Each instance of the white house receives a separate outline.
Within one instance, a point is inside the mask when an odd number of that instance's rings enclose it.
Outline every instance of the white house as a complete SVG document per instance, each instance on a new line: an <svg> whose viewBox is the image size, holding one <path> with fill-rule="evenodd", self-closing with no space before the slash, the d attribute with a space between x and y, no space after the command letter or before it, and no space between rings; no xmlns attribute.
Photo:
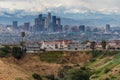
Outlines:
<svg viewBox="0 0 120 80"><path fill-rule="evenodd" d="M66 41L62 40L57 40L55 41L50 41L52 42L44 41L42 42L41 49L54 50L63 49L67 48L69 42L72 42L69 40L64 40Z"/></svg>

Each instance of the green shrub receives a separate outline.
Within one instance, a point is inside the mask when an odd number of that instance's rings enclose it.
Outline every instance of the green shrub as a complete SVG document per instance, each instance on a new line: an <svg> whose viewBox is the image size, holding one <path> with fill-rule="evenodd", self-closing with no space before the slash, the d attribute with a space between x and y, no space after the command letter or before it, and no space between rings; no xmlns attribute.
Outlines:
<svg viewBox="0 0 120 80"><path fill-rule="evenodd" d="M66 80L89 80L90 76L94 73L93 72L92 70L88 68L83 67L79 69L75 69L69 70L65 79Z"/></svg>
<svg viewBox="0 0 120 80"><path fill-rule="evenodd" d="M100 49L100 51L96 50L91 52L93 53L92 54L93 58L97 57L103 54L104 52L103 53Z"/></svg>
<svg viewBox="0 0 120 80"><path fill-rule="evenodd" d="M11 49L9 46L3 46L5 47L1 48L0 49L1 50L6 53L10 53Z"/></svg>
<svg viewBox="0 0 120 80"><path fill-rule="evenodd" d="M10 53L11 49L9 46L5 46L5 47L0 48L0 57L5 57Z"/></svg>
<svg viewBox="0 0 120 80"><path fill-rule="evenodd" d="M6 57L7 55L8 54L3 51L0 51L0 57Z"/></svg>
<svg viewBox="0 0 120 80"><path fill-rule="evenodd" d="M104 70L104 73L107 73L112 70L107 68Z"/></svg>
<svg viewBox="0 0 120 80"><path fill-rule="evenodd" d="M90 62L95 62L96 60L97 59L94 58L90 59Z"/></svg>
<svg viewBox="0 0 120 80"><path fill-rule="evenodd" d="M31 76L36 80L42 80L41 76L39 74L35 73Z"/></svg>
<svg viewBox="0 0 120 80"><path fill-rule="evenodd" d="M12 56L17 59L19 60L20 59L24 56L24 53L23 53L21 48L19 47L13 47L12 50Z"/></svg>

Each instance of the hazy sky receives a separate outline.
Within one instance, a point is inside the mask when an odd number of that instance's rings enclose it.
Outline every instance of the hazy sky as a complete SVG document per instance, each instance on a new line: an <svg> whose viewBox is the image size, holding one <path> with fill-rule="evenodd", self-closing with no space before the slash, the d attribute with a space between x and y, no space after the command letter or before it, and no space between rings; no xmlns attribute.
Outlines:
<svg viewBox="0 0 120 80"><path fill-rule="evenodd" d="M39 12L41 12L45 13L49 11L52 11L58 13L85 13L89 11L92 12L100 12L106 14L112 14L110 13L120 14L120 0L0 0L0 14L1 14L6 11L6 12L13 13L17 12L18 11L23 11L23 15L28 13L35 14Z"/></svg>

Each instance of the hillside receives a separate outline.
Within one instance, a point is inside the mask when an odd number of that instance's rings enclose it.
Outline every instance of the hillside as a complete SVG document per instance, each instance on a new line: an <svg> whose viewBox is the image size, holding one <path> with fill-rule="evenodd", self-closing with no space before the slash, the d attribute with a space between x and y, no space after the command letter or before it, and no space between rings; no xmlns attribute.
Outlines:
<svg viewBox="0 0 120 80"><path fill-rule="evenodd" d="M17 60L11 56L7 56L7 57L0 58L0 80L34 80L32 76L35 73L39 74L42 78L44 80L48 80L46 77L50 75L54 75L57 78L61 80L65 80L64 79L60 79L60 75L58 75L62 72L64 76L71 76L67 74L70 71L75 69L79 69L80 67L84 67L84 66L88 67L93 70L94 70L94 74L93 72L89 80L118 80L120 79L119 75L120 77L120 55L119 51L107 51L109 52L95 51L94 53L90 51L83 51L85 52L79 51L69 51L71 52L63 51L49 51L51 52L47 52L38 54L29 54L29 53L25 55L25 57L19 60ZM68 80L67 78L66 80Z"/></svg>
<svg viewBox="0 0 120 80"><path fill-rule="evenodd" d="M64 66L68 66L69 68L69 66L73 67L77 64L83 65L84 60L87 61L84 58L85 56L88 62L90 58L90 56L89 55L81 52L45 52L47 53L39 54L26 54L24 58L20 60L17 60L11 56L9 56L5 58L0 58L0 80L2 79L3 80L35 80L32 78L32 74L35 73L37 73L41 75L42 76L46 76L52 74L54 74L57 78L57 74L59 70L60 69ZM58 58L55 58L56 57Z"/></svg>

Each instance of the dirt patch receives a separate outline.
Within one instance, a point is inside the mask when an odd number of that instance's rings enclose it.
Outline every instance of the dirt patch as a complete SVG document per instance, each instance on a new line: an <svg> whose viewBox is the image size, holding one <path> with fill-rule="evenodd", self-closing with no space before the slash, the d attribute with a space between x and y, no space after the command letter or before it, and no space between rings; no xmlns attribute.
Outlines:
<svg viewBox="0 0 120 80"><path fill-rule="evenodd" d="M85 62L89 62L90 58L91 60L91 55L89 54L87 54L83 52L70 52L68 53L64 53L64 57L63 55L62 59L60 59L60 61L63 65L63 63L74 64L83 64Z"/></svg>
<svg viewBox="0 0 120 80"><path fill-rule="evenodd" d="M57 75L57 72L61 66L60 64L52 63L41 62L38 55L26 55L23 59L19 60L16 60L12 57L2 59L5 63L9 64L13 64L20 67L20 69L21 67L23 71L24 69L24 72L28 73L30 77L33 73L37 73L41 75L45 75L52 74Z"/></svg>
<svg viewBox="0 0 120 80"><path fill-rule="evenodd" d="M0 61L0 80L13 80L18 79L18 78L22 80L22 79L25 80L31 80L28 74L23 71L23 69L13 64L5 63L1 60Z"/></svg>

